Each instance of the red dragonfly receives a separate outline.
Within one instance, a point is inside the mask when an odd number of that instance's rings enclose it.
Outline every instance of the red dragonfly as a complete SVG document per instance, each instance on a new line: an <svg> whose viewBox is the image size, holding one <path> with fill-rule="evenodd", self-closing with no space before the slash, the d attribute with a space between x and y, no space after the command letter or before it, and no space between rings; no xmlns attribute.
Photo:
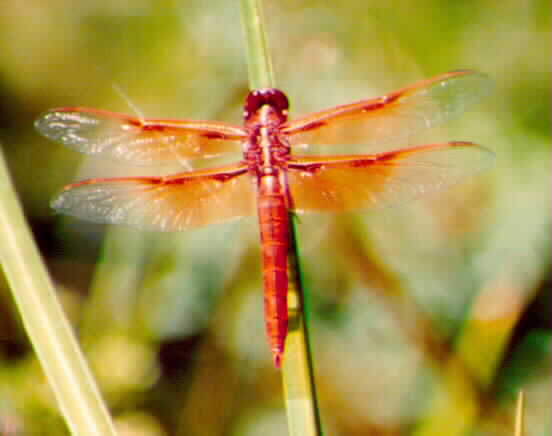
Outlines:
<svg viewBox="0 0 552 436"><path fill-rule="evenodd" d="M440 75L380 97L338 106L288 121L288 99L282 91L271 88L252 90L244 101L244 126L208 121L144 119L102 110L80 107L69 107L49 110L34 123L41 134L83 153L140 164L156 164L217 156L230 152L242 152L242 159L231 165L204 170L186 171L162 177L95 178L68 185L51 204L60 212L96 222L128 225L147 230L178 231L252 215L257 211L262 247L265 317L266 329L275 365L280 367L287 333L287 309L289 228L288 213L333 212L362 209L439 189L483 168L489 163L492 152L470 142L447 142L396 149L388 145L453 117L489 91L491 81L484 75L469 71L457 71ZM293 148L365 143L370 154L361 155L300 156L292 153Z"/></svg>

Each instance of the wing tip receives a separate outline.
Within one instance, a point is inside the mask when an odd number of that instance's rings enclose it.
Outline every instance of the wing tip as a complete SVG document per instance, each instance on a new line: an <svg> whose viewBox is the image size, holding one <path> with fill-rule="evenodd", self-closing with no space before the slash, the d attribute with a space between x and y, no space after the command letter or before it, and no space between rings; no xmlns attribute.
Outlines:
<svg viewBox="0 0 552 436"><path fill-rule="evenodd" d="M78 114L81 118L85 108L73 107L61 107L57 108L53 108L43 112L37 117L33 124L35 129L42 135L51 140L65 144L70 144L73 142L65 138L67 130L67 122L71 121L70 114Z"/></svg>
<svg viewBox="0 0 552 436"><path fill-rule="evenodd" d="M480 90L477 97L484 97L490 94L494 91L495 85L494 81L490 75L473 69L461 69L455 70L444 74L449 76L448 79L455 77L459 78L464 77L473 81L477 81L479 83L477 85Z"/></svg>
<svg viewBox="0 0 552 436"><path fill-rule="evenodd" d="M49 205L51 209L53 209L56 214L58 214L62 213L61 208L62 210L61 202L62 204L62 193L59 193L56 195L50 200Z"/></svg>
<svg viewBox="0 0 552 436"><path fill-rule="evenodd" d="M69 204L71 199L71 189L75 185L68 185L63 188L51 199L49 204L51 209L52 209L58 214L66 213L64 214L76 215L71 211L75 208Z"/></svg>
<svg viewBox="0 0 552 436"><path fill-rule="evenodd" d="M51 129L48 128L51 122L51 118L59 111L56 109L51 109L41 113L36 119L33 124L35 129L42 135L50 139L53 139Z"/></svg>
<svg viewBox="0 0 552 436"><path fill-rule="evenodd" d="M488 153L494 156L495 154L493 151L477 143L475 143L471 141L463 141L459 140L457 141L450 141L444 144L446 144L453 147L458 147L475 148L479 149Z"/></svg>

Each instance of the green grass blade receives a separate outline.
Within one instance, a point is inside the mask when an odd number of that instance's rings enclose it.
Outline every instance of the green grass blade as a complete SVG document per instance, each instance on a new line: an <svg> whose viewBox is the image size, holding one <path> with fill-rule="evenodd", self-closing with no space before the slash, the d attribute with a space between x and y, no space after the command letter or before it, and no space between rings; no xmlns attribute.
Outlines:
<svg viewBox="0 0 552 436"><path fill-rule="evenodd" d="M72 434L82 436L108 436L116 434L112 422L81 352L71 328L55 295L55 290L35 245L12 186L2 152L0 151L0 260L28 335L69 428Z"/></svg>
<svg viewBox="0 0 552 436"><path fill-rule="evenodd" d="M282 371L283 376L284 390L290 435L304 436L321 435L322 432L313 371L312 357L308 332L307 301L307 292L304 286L299 261L299 254L296 236L296 218L290 215L292 247L290 251L289 268L288 307L289 326Z"/></svg>
<svg viewBox="0 0 552 436"><path fill-rule="evenodd" d="M250 88L253 89L275 87L273 72L266 39L266 33L264 29L264 22L260 0L241 0L242 24L246 46Z"/></svg>

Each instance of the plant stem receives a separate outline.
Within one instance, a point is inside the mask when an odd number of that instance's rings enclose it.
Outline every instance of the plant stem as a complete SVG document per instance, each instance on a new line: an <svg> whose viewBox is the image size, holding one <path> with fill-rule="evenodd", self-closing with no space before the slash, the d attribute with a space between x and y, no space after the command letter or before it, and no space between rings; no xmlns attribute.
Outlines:
<svg viewBox="0 0 552 436"><path fill-rule="evenodd" d="M0 259L24 326L54 394L63 415L72 434L82 436L112 436L116 435L112 422L70 326L56 297L55 290L33 240L11 183L3 155L0 149Z"/></svg>
<svg viewBox="0 0 552 436"><path fill-rule="evenodd" d="M294 215L290 210L289 214L290 232L290 249L288 255L288 327L282 373L288 420L289 435L313 436L322 434L318 409L311 354L309 343L305 305L305 295L299 263L299 258ZM247 50L247 54L250 88L255 89L269 87L275 87L275 83L265 33L260 0L242 0L242 21Z"/></svg>
<svg viewBox="0 0 552 436"><path fill-rule="evenodd" d="M296 217L290 212L290 224L291 244L288 265L288 332L283 367L283 378L289 429L292 436L321 435L322 431L318 405L316 388L313 371L313 364L308 331L308 310L307 300L308 294L304 288L297 240Z"/></svg>
<svg viewBox="0 0 552 436"><path fill-rule="evenodd" d="M275 87L274 77L266 39L266 33L264 29L264 20L260 0L241 0L242 24L246 44L246 48L249 76L250 89L268 88Z"/></svg>

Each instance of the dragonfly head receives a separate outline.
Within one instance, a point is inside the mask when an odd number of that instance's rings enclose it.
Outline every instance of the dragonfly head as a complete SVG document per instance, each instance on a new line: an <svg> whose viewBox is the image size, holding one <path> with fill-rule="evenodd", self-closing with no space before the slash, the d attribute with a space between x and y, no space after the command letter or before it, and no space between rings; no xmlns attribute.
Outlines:
<svg viewBox="0 0 552 436"><path fill-rule="evenodd" d="M263 106L267 105L271 107L273 111L278 117L281 123L284 123L287 119L289 104L287 96L280 90L273 88L263 88L254 90L249 93L246 99L244 107L244 117L245 121L250 120Z"/></svg>

